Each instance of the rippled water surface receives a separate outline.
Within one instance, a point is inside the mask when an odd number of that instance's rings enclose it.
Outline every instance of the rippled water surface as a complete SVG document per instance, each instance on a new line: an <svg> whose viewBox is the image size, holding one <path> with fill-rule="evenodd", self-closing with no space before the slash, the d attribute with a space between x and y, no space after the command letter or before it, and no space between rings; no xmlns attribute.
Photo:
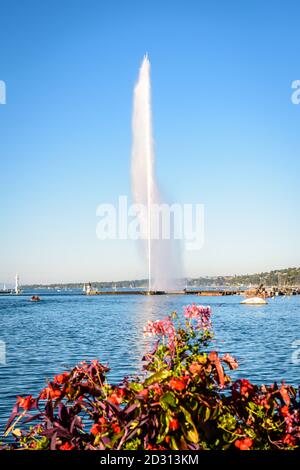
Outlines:
<svg viewBox="0 0 300 470"><path fill-rule="evenodd" d="M141 359L146 343L142 334L143 327L148 319L161 319L173 310L182 311L182 306L194 301L212 306L213 312L213 323L217 342L211 347L223 352L230 352L239 360L239 368L235 373L235 377L244 376L258 383L285 380L290 383L296 384L300 383L300 366L292 362L292 354L296 355L292 343L296 340L300 340L300 296L275 298L270 300L267 306L252 306L240 305L241 297L237 296L222 297L170 296L93 296L89 297L81 295L41 295L43 300L39 303L29 302L30 296L0 296L0 340L6 344L6 365L0 365L0 425L2 429L17 395L34 394L45 384L45 379L76 364L79 360L96 358L111 366L110 379L116 383L125 375L137 373L141 370Z"/></svg>

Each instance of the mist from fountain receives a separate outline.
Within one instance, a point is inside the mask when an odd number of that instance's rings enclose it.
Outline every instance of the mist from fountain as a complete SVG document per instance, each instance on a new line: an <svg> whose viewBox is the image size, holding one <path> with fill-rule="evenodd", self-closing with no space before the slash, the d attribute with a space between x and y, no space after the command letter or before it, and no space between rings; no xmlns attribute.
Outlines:
<svg viewBox="0 0 300 470"><path fill-rule="evenodd" d="M176 283L182 273L181 271L180 254L175 252L178 245L171 237L167 240L161 238L157 239L153 237L154 229L153 225L158 220L154 217L153 210L153 206L159 204L166 203L162 199L155 172L155 159L152 124L151 95L150 64L147 54L145 55L139 71L138 79L134 89L133 111L132 122L132 154L131 173L133 202L147 208L139 213L140 228L143 241L143 250L146 255L148 266L148 290L171 290L178 287Z"/></svg>

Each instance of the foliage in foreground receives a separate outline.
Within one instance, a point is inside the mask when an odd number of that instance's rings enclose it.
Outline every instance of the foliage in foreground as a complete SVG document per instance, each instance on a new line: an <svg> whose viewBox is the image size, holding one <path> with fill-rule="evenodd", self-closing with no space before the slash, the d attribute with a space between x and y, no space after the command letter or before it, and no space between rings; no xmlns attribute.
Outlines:
<svg viewBox="0 0 300 470"><path fill-rule="evenodd" d="M145 378L126 379L118 386L110 385L106 379L108 368L97 361L82 362L70 371L56 376L36 398L30 396L18 398L6 428L6 435L14 435L15 443L3 445L2 449L64 450L145 449L149 450L180 449L233 449L238 450L267 449L296 449L300 443L299 396L295 388L285 385L257 386L244 379L232 382L223 368L237 369L237 361L228 354L220 357L217 352L208 350L212 337L209 307L192 305L184 308L184 319L180 321L175 313L162 321L148 322L144 331L145 336L158 336L153 350L145 355Z"/></svg>

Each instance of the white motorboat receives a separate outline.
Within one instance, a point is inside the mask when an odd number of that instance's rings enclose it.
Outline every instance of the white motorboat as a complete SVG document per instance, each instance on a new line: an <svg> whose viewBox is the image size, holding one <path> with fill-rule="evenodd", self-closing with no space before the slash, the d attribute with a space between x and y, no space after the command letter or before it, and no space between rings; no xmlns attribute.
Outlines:
<svg viewBox="0 0 300 470"><path fill-rule="evenodd" d="M258 297L250 297L240 302L241 304L252 305L263 305L267 304L267 302L264 298Z"/></svg>

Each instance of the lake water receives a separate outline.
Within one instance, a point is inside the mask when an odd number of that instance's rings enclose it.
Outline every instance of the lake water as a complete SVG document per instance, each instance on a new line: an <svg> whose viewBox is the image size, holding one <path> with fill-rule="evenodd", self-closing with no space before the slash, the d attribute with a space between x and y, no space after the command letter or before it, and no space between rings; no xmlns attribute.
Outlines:
<svg viewBox="0 0 300 470"><path fill-rule="evenodd" d="M211 348L223 352L229 352L238 359L239 368L234 374L235 378L246 377L257 383L268 383L285 379L287 383L298 385L300 381L300 364L293 364L292 355L295 350L292 343L298 340L300 350L300 296L280 297L269 300L269 304L264 306L252 306L240 305L241 297L237 296L200 298L192 295L172 296L85 296L78 293L39 293L43 300L39 303L30 302L30 295L10 296L0 296L0 341L6 344L6 365L0 365L0 429L6 421L17 395L35 394L44 386L45 380L85 359L98 359L111 367L110 378L115 384L125 375L141 372L141 358L148 341L143 338L143 325L150 319L160 319L175 310L181 312L184 305L194 302L211 306L216 342Z"/></svg>

